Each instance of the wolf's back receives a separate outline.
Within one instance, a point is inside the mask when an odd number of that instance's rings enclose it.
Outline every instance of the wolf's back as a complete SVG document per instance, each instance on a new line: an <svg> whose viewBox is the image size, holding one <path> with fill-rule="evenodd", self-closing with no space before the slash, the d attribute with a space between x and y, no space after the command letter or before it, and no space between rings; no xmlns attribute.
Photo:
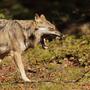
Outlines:
<svg viewBox="0 0 90 90"><path fill-rule="evenodd" d="M14 20L7 20L3 21L2 19L2 21L0 20L2 28L0 28L0 48L3 49L1 48L6 48L6 51L8 47L11 51L11 49L18 50L22 49L20 47L20 43L24 44L24 40L25 36L24 38L22 27L17 23L16 24Z"/></svg>

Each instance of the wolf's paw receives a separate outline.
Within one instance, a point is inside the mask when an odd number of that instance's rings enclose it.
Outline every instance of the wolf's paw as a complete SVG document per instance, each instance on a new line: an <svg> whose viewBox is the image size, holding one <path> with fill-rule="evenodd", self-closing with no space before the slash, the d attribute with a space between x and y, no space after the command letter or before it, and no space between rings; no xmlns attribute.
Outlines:
<svg viewBox="0 0 90 90"><path fill-rule="evenodd" d="M24 77L23 80L25 82L33 82L31 80L26 77Z"/></svg>

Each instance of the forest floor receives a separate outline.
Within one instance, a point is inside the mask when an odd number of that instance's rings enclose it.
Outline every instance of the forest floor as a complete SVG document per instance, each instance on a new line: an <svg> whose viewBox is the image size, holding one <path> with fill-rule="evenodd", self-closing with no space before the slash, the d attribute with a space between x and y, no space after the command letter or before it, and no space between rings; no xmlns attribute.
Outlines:
<svg viewBox="0 0 90 90"><path fill-rule="evenodd" d="M0 90L53 90L90 90L90 56L89 58L90 50L90 37L84 37L80 39L76 39L75 37L71 36L69 37L68 37L64 40L58 40L50 42L46 42L48 43L48 49L46 50L42 49L41 46L37 46L35 49L31 49L31 48L24 52L22 56L23 57L23 61L27 75L32 81L34 80L35 82L28 83L24 83L22 80L15 64L11 57L5 57L3 61L3 62L0 63ZM83 54L84 52L84 56Z"/></svg>

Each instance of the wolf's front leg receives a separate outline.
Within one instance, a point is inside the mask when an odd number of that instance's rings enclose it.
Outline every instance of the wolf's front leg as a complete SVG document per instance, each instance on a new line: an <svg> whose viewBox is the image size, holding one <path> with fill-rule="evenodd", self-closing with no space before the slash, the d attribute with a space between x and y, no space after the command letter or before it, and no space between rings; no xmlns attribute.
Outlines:
<svg viewBox="0 0 90 90"><path fill-rule="evenodd" d="M25 73L24 67L22 62L21 55L19 52L14 52L14 58L15 62L19 69L23 80L26 82L31 82L28 78Z"/></svg>

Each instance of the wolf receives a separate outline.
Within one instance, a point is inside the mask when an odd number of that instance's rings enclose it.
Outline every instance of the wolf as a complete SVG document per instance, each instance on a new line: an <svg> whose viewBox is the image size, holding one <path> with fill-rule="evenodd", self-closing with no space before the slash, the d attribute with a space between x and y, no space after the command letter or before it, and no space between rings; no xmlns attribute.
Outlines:
<svg viewBox="0 0 90 90"><path fill-rule="evenodd" d="M25 72L23 63L22 62L22 53L27 49L30 47L36 47L36 46L40 41L42 36L46 34L47 35L51 35L49 34L53 35L60 36L60 32L56 29L55 25L49 22L43 14L42 15L38 16L40 15L36 15L34 20L11 20L1 19L0 22L0 59L3 59L6 55L10 55L14 60L16 64L19 69L21 76L23 80L23 81L27 82L31 82L31 80L27 77ZM45 43L44 45L45 41L42 46L43 47L45 47Z"/></svg>

